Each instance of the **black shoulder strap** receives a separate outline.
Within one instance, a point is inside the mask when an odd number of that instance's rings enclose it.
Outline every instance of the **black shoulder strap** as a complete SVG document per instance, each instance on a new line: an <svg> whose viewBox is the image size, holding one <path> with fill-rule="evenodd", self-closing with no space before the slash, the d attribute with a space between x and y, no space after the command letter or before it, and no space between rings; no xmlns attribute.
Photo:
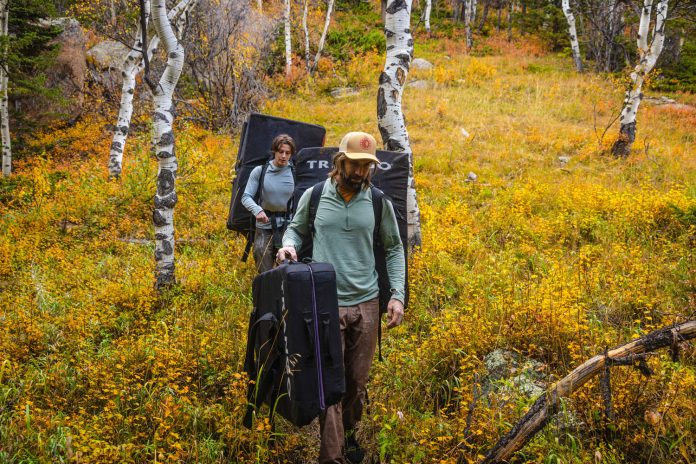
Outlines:
<svg viewBox="0 0 696 464"><path fill-rule="evenodd" d="M377 265L378 259L377 253L384 253L384 250L381 238L380 231L383 206L383 202L385 195L381 190L371 185L373 211L374 213L373 246L373 251L375 254L375 262ZM382 354L381 345L382 334L381 317L383 309L380 300L380 320L378 324L378 358L380 362L384 361Z"/></svg>
<svg viewBox="0 0 696 464"><path fill-rule="evenodd" d="M266 172L270 164L270 162L266 162L262 167L259 179L257 190L254 196L254 201L258 204L260 205L261 198L263 185L265 178Z"/></svg>
<svg viewBox="0 0 696 464"><path fill-rule="evenodd" d="M381 226L381 221L383 205L383 199L385 195L381 190L376 187L371 186L372 196L372 203L373 207L375 224L374 223L373 238L376 243L381 242L379 231Z"/></svg>
<svg viewBox="0 0 696 464"><path fill-rule="evenodd" d="M250 222L247 234L247 241L241 259L242 262L246 262L250 253L255 237L255 228L256 218L250 213ZM257 189L254 197L254 202L260 205L262 190L266 172L270 163L270 161L262 166Z"/></svg>

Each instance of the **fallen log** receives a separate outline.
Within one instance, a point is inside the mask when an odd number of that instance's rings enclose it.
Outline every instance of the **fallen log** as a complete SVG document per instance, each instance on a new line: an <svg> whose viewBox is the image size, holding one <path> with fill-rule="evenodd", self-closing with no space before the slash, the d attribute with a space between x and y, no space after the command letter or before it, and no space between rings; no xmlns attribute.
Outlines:
<svg viewBox="0 0 696 464"><path fill-rule="evenodd" d="M678 346L680 342L696 338L696 319L684 323L660 329L637 339L593 357L575 369L568 375L559 381L544 394L540 396L523 418L504 436L497 443L486 455L481 464L488 464L506 462L517 451L526 445L536 433L544 427L552 415L558 410L561 398L568 396L578 389L594 376L604 371L605 366L618 365L634 365L645 373L644 357L639 355L643 353L648 353L660 348L671 347L673 359L678 355Z"/></svg>

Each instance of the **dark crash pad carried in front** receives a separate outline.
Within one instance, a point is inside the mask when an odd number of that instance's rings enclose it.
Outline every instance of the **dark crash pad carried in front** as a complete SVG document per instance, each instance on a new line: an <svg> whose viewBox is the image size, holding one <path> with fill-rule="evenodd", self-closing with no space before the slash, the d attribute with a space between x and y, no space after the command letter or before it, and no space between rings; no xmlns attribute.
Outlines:
<svg viewBox="0 0 696 464"><path fill-rule="evenodd" d="M293 138L298 152L306 147L320 147L324 144L326 132L325 128L321 126L252 112L244 124L242 131L235 167L235 174L232 184L232 194L229 214L227 222L227 228L241 233L247 232L253 225L251 215L241 203L241 198L251 172L255 167L263 164L271 158L271 142L277 135L287 134Z"/></svg>

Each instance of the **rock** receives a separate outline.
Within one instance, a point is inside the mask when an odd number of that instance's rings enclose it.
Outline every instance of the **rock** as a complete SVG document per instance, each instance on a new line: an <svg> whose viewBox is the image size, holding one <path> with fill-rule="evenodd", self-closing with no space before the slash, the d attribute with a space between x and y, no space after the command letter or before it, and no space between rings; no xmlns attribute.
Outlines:
<svg viewBox="0 0 696 464"><path fill-rule="evenodd" d="M24 110L31 119L42 124L46 124L55 119L62 119L73 120L82 112L83 100L83 89L87 74L86 59L86 38L78 21L72 18L55 18L48 20L42 20L39 24L47 28L59 28L63 30L49 43L53 45L58 45L59 50L55 60L46 71L46 86L50 89L57 89L62 97L61 101L56 101L39 96L31 96L23 101Z"/></svg>
<svg viewBox="0 0 696 464"><path fill-rule="evenodd" d="M339 88L335 88L330 91L331 96L335 98L343 98L349 96L358 94L358 90L348 87L343 87Z"/></svg>
<svg viewBox="0 0 696 464"><path fill-rule="evenodd" d="M483 360L488 373L482 381L483 391L488 394L498 393L504 391L516 393L533 400L545 391L545 385L543 381L543 373L545 365L533 359L526 359L512 352L498 349L488 354Z"/></svg>
<svg viewBox="0 0 696 464"><path fill-rule="evenodd" d="M464 180L467 182L473 182L477 181L478 177L474 172L469 172L466 179Z"/></svg>
<svg viewBox="0 0 696 464"><path fill-rule="evenodd" d="M123 66L124 60L130 49L123 44L114 40L109 39L98 43L87 52L88 61L91 67L99 71L110 70L121 70Z"/></svg>
<svg viewBox="0 0 696 464"><path fill-rule="evenodd" d="M470 133L465 129L464 128L460 128L460 133L461 133L463 137L468 138L470 137Z"/></svg>
<svg viewBox="0 0 696 464"><path fill-rule="evenodd" d="M409 82L406 86L410 88L419 89L427 89L431 86L430 85L427 80L418 80L410 82Z"/></svg>
<svg viewBox="0 0 696 464"><path fill-rule="evenodd" d="M434 67L433 64L426 60L421 58L417 58L412 61L411 66L412 69L430 70Z"/></svg>
<svg viewBox="0 0 696 464"><path fill-rule="evenodd" d="M558 160L562 166L564 166L570 161L570 157L566 156L560 156L559 155Z"/></svg>
<svg viewBox="0 0 696 464"><path fill-rule="evenodd" d="M680 103L675 100L665 96L661 96L659 97L644 97L643 100L647 103L652 104L658 106L663 106L682 110L691 109L695 109L694 107L686 104Z"/></svg>

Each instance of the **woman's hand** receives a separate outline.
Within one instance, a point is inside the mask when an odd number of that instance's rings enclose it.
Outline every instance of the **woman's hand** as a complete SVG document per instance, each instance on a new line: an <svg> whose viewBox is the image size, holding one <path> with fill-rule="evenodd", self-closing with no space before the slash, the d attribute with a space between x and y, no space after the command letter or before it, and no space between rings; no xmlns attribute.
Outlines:
<svg viewBox="0 0 696 464"><path fill-rule="evenodd" d="M264 211L262 210L255 216L257 221L261 222L262 223L268 223L269 221L269 219Z"/></svg>

